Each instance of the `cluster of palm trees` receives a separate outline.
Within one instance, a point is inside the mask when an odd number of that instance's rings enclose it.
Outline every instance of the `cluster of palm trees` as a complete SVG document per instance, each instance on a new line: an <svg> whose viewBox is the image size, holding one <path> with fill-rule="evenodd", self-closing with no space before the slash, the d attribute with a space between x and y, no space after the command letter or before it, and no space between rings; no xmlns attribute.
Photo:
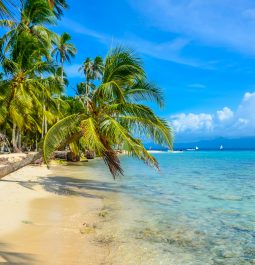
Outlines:
<svg viewBox="0 0 255 265"><path fill-rule="evenodd" d="M156 143L171 147L172 143L171 131L166 121L157 117L151 109L145 105L145 101L153 101L161 107L163 106L163 99L161 91L154 85L148 81L141 61L132 50L122 47L112 48L104 60L100 56L93 59L87 58L79 70L84 73L84 82L77 85L77 93L73 98L62 95L68 82L64 67L66 62L70 62L77 52L69 34L64 33L60 36L49 29L49 25L57 23L67 5L66 0L24 0L19 3L13 1L13 6L18 5L15 11L9 10L4 1L0 1L0 11L1 15L0 26L6 29L0 40L0 57L3 72L1 76L0 87L0 131L9 137L12 144L13 151L17 152L26 149L42 149L45 162L49 163L54 151L68 147L75 154L82 152L91 151L103 158L113 176L123 173L116 150L120 148L127 151L129 155L136 157L153 166L158 167L157 161L147 151L143 145L142 140L150 138Z"/></svg>
<svg viewBox="0 0 255 265"><path fill-rule="evenodd" d="M28 0L29 1L15 2L16 13L4 8L7 12L2 12L4 17L0 22L0 26L4 28L5 32L0 41L1 60L3 73L2 75L0 97L0 122L1 130L7 134L11 134L11 140L14 152L21 151L23 142L28 149L37 148L37 143L39 139L44 137L48 130L48 127L54 124L57 120L62 118L68 106L61 99L60 95L64 90L66 83L66 79L64 73L64 62L68 56L74 56L76 50L74 46L68 42L71 40L69 35L65 33L61 36L59 36L48 28L49 25L55 24L62 13L62 9L68 6L64 1ZM57 61L52 58L56 52L60 55Z"/></svg>

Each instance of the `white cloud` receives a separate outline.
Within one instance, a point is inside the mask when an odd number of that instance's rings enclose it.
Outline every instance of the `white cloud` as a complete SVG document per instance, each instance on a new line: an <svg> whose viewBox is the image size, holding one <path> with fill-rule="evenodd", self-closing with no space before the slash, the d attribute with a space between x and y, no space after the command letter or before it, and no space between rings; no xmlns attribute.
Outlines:
<svg viewBox="0 0 255 265"><path fill-rule="evenodd" d="M62 26L78 34L86 35L92 37L93 37L99 40L104 41L109 37L103 34L88 28L80 24L75 21L72 20L65 17L61 22L61 26Z"/></svg>
<svg viewBox="0 0 255 265"><path fill-rule="evenodd" d="M183 139L187 138L188 139L197 138L216 137L221 136L225 137L254 136L255 134L255 92L251 93L247 92L244 95L240 103L236 109L236 112L225 106L222 110L219 110L214 113L197 113L199 114L191 113L186 114L184 113L177 114L170 117L170 123L174 130L177 136Z"/></svg>
<svg viewBox="0 0 255 265"><path fill-rule="evenodd" d="M254 33L255 21L255 4L253 0L237 0L233 2L232 0L189 0L191 1L183 0L142 0L138 1L134 0L129 0L130 4L144 16L150 24L162 30L181 34L203 44L222 46L244 53L255 54L255 37Z"/></svg>
<svg viewBox="0 0 255 265"><path fill-rule="evenodd" d="M202 131L209 131L213 129L213 119L212 115L203 113L199 114L190 113L188 114L182 113L175 115L171 116L171 122L174 128L176 133L180 133L189 131L193 132Z"/></svg>
<svg viewBox="0 0 255 265"><path fill-rule="evenodd" d="M217 111L218 119L221 121L225 121L230 119L233 118L234 114L232 110L230 108L226 107L225 107L221 110Z"/></svg>
<svg viewBox="0 0 255 265"><path fill-rule="evenodd" d="M106 45L110 47L117 44L123 44L129 46L134 49L140 53L159 59L163 60L191 66L207 68L211 67L207 64L195 59L189 59L185 58L181 55L181 51L190 43L190 39L178 37L165 42L154 42L143 39L135 35L119 36L112 36L101 33L85 27L78 23L67 18L66 18L61 22L61 26L65 28L78 34L89 36Z"/></svg>

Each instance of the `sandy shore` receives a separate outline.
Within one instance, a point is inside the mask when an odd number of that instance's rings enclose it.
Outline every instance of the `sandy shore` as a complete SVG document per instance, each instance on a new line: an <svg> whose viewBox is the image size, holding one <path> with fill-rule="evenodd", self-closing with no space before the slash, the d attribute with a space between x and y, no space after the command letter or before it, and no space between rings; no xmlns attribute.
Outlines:
<svg viewBox="0 0 255 265"><path fill-rule="evenodd" d="M97 243L96 240L100 233L100 220L99 213L102 208L102 200L95 190L86 187L86 180L75 177L66 176L66 168L56 167L49 171L45 166L29 166L7 176L0 181L0 206L1 210L0 227L0 264L14 264L25 265L43 264L56 265L103 264L105 259L109 253L109 249L104 245Z"/></svg>

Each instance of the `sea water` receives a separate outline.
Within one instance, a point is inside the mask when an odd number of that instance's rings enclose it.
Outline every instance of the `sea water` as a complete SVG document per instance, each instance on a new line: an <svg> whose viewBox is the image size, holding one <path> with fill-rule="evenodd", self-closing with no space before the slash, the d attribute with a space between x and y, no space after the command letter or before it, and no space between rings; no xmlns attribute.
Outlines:
<svg viewBox="0 0 255 265"><path fill-rule="evenodd" d="M153 154L160 164L160 171L158 172L139 161L125 156L121 156L121 162L126 175L113 182L102 161L93 161L90 165L96 173L98 180L105 180L97 187L105 192L104 221L100 231L101 240L112 246L108 259L109 264L128 265L172 265L226 265L242 265L255 264L255 152L249 151L199 151L197 152L167 153Z"/></svg>

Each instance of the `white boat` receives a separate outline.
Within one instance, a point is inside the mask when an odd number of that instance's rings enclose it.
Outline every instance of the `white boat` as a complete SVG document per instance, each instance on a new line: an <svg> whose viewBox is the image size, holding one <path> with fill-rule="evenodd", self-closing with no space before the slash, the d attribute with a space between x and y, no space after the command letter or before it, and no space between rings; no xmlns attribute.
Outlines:
<svg viewBox="0 0 255 265"><path fill-rule="evenodd" d="M221 145L220 148L221 152L224 148L223 145Z"/></svg>
<svg viewBox="0 0 255 265"><path fill-rule="evenodd" d="M195 150L198 151L199 149L200 148L196 146Z"/></svg>

